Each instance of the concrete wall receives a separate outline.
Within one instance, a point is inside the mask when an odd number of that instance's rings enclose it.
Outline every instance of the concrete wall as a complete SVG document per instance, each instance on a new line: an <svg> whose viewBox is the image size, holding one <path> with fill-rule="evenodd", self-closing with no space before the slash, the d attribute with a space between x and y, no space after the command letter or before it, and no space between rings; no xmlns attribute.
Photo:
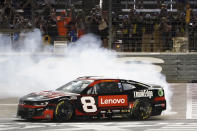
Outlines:
<svg viewBox="0 0 197 131"><path fill-rule="evenodd" d="M171 82L197 82L197 53L119 53L119 57L149 57L158 58L164 60L164 63L158 63L156 64L162 66L162 73L166 75L168 81Z"/></svg>

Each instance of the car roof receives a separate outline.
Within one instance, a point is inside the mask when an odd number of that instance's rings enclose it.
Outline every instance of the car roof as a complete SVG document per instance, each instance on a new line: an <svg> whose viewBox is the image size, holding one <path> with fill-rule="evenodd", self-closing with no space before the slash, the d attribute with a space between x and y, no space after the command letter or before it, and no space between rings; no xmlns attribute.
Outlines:
<svg viewBox="0 0 197 131"><path fill-rule="evenodd" d="M85 80L121 80L123 79L116 78L112 78L101 76L82 76L84 77L80 77L76 79Z"/></svg>
<svg viewBox="0 0 197 131"><path fill-rule="evenodd" d="M110 78L102 76L81 76L83 77L79 77L76 79L83 80L118 80L127 82L133 84L138 84L146 87L150 87L151 86L143 83L132 80L121 79L117 78Z"/></svg>

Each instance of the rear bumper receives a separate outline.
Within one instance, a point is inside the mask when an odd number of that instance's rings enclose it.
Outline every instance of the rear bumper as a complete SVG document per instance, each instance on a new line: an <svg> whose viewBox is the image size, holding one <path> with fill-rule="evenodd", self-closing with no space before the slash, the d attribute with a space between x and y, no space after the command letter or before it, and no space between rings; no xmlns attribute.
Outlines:
<svg viewBox="0 0 197 131"><path fill-rule="evenodd" d="M154 99L154 101L152 107L152 116L161 115L162 111L166 110L167 104L166 106L166 101L164 97L156 97L160 99Z"/></svg>

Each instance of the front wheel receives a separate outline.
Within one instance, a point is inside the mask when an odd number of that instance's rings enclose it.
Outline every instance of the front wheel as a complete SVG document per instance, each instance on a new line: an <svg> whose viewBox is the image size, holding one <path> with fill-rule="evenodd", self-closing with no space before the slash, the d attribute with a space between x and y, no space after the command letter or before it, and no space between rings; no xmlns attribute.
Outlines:
<svg viewBox="0 0 197 131"><path fill-rule="evenodd" d="M137 99L134 103L134 105L132 111L132 117L135 119L140 120L144 120L148 119L151 115L152 111L152 107L150 101L147 99Z"/></svg>
<svg viewBox="0 0 197 131"><path fill-rule="evenodd" d="M55 120L60 121L66 121L70 120L73 116L73 108L71 104L69 102L65 101L60 101L57 105L54 112L54 116Z"/></svg>

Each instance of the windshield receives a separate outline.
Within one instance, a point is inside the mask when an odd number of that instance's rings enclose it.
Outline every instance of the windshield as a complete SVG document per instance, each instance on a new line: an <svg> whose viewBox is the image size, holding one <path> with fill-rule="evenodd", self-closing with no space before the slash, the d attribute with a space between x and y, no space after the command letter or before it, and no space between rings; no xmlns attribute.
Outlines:
<svg viewBox="0 0 197 131"><path fill-rule="evenodd" d="M74 80L76 81L72 81L68 83L57 89L55 90L60 91L74 93L81 93L89 84L93 82L92 80Z"/></svg>

